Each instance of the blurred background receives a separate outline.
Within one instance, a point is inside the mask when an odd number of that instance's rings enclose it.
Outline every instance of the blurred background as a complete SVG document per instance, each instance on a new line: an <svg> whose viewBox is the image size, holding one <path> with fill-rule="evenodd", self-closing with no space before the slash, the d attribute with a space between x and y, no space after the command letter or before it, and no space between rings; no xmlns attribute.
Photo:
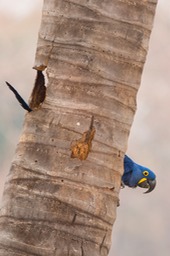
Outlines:
<svg viewBox="0 0 170 256"><path fill-rule="evenodd" d="M109 256L169 256L170 252L170 238L169 234L170 226L170 213L169 192L170 172L169 168L170 164L170 148L169 144L170 140L170 118L169 114L170 100L170 66L169 62L170 56L170 1L164 0L159 0L153 29L150 41L149 51L142 78L142 81L137 100L138 105L128 144L128 154L137 162L148 167L156 172L157 176L157 187L151 194L143 194L143 190L139 188L134 190L129 188L121 189L120 198L120 206L117 210L117 218L113 230L112 247ZM0 174L0 198L2 194L5 178L9 170L22 127L25 112L21 108L12 94L7 88L4 81L8 81L18 89L24 99L28 99L31 93L36 74L35 70L32 69L36 47L37 39L41 18L41 12L43 1L39 0L0 0L0 68L1 72L0 79L0 100L1 104L0 113L0 161L1 165Z"/></svg>

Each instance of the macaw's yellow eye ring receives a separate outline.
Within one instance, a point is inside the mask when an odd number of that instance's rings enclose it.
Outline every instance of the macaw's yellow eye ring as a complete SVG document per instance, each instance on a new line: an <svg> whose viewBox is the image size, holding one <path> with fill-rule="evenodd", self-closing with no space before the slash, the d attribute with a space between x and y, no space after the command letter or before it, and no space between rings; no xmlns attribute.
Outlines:
<svg viewBox="0 0 170 256"><path fill-rule="evenodd" d="M146 176L150 175L149 174L149 173L146 169L144 172L143 170L143 175Z"/></svg>

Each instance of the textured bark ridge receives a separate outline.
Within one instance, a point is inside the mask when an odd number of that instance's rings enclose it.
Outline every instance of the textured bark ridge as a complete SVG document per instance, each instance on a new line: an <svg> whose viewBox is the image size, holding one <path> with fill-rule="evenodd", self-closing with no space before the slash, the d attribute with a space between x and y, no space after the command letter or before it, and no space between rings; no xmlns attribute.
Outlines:
<svg viewBox="0 0 170 256"><path fill-rule="evenodd" d="M45 99L39 108L26 115L24 126L5 188L0 219L0 255L5 256L15 255L64 256L103 256L108 255L111 242L112 227L116 217L116 210L121 178L123 157L126 150L128 137L136 107L136 94L140 84L141 75L148 48L148 43L155 11L156 1L138 0L102 0L81 0L45 0L34 69L43 71L46 67L48 82ZM94 117L95 136L86 160L82 161L77 158L71 158L70 142L79 140L88 129L93 115Z"/></svg>

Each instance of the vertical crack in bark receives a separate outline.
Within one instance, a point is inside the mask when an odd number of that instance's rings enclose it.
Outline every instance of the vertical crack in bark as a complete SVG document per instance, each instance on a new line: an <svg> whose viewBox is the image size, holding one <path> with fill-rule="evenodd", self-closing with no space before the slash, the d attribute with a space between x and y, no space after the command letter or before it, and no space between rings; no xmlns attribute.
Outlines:
<svg viewBox="0 0 170 256"><path fill-rule="evenodd" d="M72 224L74 224L77 216L76 212L73 217Z"/></svg>
<svg viewBox="0 0 170 256"><path fill-rule="evenodd" d="M81 244L81 256L85 256L84 255L83 242Z"/></svg>
<svg viewBox="0 0 170 256"><path fill-rule="evenodd" d="M104 246L105 238L106 240L107 231L104 236L100 245L100 253L102 256L102 249L105 249L107 252L108 255L108 248L107 248L105 244Z"/></svg>

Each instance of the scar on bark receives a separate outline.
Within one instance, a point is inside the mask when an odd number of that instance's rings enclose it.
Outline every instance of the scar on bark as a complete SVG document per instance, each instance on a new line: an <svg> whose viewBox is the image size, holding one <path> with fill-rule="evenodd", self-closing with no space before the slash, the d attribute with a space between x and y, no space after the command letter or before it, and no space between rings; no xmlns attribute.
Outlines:
<svg viewBox="0 0 170 256"><path fill-rule="evenodd" d="M42 72L42 70L37 70L37 75L36 77L34 86L31 96L30 105L29 103L30 108L34 110L35 109L39 107L41 103L45 100L46 92L45 80L44 76Z"/></svg>
<svg viewBox="0 0 170 256"><path fill-rule="evenodd" d="M72 153L71 154L71 158L77 158L81 160L86 160L91 149L92 145L92 141L94 137L96 131L93 125L94 120L94 116L93 115L91 121L90 125L89 130L83 133L81 138L72 142L71 145L71 149Z"/></svg>

